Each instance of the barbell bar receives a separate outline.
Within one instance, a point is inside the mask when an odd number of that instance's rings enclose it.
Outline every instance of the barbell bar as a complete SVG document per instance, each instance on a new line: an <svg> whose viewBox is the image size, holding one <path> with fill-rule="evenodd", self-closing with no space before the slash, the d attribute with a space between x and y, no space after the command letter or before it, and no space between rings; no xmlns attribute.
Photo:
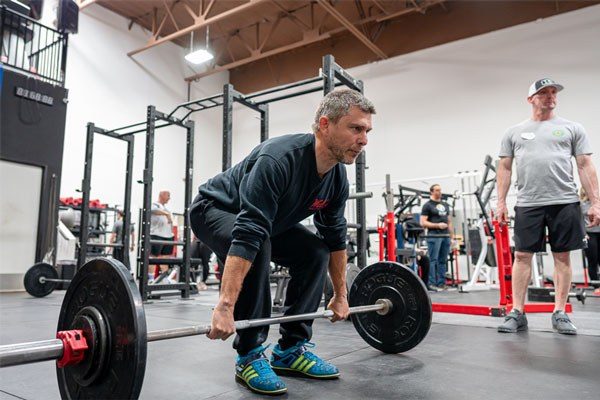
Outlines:
<svg viewBox="0 0 600 400"><path fill-rule="evenodd" d="M589 298L600 298L600 295L590 294L586 294L588 293L584 290L579 290L576 292L569 292L568 295L569 298L573 297L575 298L583 304L585 304L586 299ZM550 295L554 296L557 292L549 292Z"/></svg>
<svg viewBox="0 0 600 400"><path fill-rule="evenodd" d="M64 355L67 344L60 339L52 339L40 341L0 346L0 367L5 367L51 360L60 360ZM322 318L331 318L335 314L330 309L325 311L270 318L235 321L235 330L240 330L269 325ZM207 334L211 331L211 325L193 325L193 326L152 331L147 333L146 341L151 342ZM378 299L375 304L371 305L351 307L348 314L354 314L370 312L376 312L381 315L386 315L394 308L389 299Z"/></svg>
<svg viewBox="0 0 600 400"><path fill-rule="evenodd" d="M0 367L5 367L49 360L56 360L58 384L62 398L113 399L138 398L144 380L148 342L206 334L211 330L209 325L185 327L147 332L145 314L141 297L131 274L118 260L99 258L88 262L78 271L65 293L57 327L57 339L0 346ZM424 284L412 270L396 262L379 262L361 270L355 278L349 293L350 317L359 335L371 346L386 353L398 353L410 350L422 341L429 331L432 315L431 302ZM243 320L235 322L236 330L281 323L333 317L333 311L327 310L321 312L251 320Z"/></svg>
<svg viewBox="0 0 600 400"><path fill-rule="evenodd" d="M374 197L373 196L373 192L357 192L353 193L350 193L348 197L348 200L365 199Z"/></svg>

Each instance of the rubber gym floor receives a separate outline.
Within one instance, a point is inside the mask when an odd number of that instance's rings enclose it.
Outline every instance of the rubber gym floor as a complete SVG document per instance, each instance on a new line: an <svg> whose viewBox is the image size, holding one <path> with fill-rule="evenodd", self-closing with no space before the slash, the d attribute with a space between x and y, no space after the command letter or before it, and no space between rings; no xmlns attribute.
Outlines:
<svg viewBox="0 0 600 400"><path fill-rule="evenodd" d="M589 298L585 305L573 303L572 319L579 329L579 334L573 338L552 332L549 314L528 314L530 330L517 334L499 334L495 329L501 318L435 313L429 334L422 343L407 353L392 355L383 354L367 345L356 332L351 322L332 323L323 319L315 320L313 341L317 344L315 353L339 366L342 378L332 381L319 381L285 377L289 392L282 398L305 399L439 399L563 399L568 397L597 398L600 392L600 301ZM232 341L211 341L202 336L148 343L147 366L140 399L242 399L259 397L234 380ZM64 292L56 291L44 299L33 298L25 293L0 294L0 344L53 339ZM0 369L0 399L60 399L54 361L38 363ZM145 305L148 329L153 330L209 323L212 306L217 300L218 292L214 287L189 300L170 298L155 300ZM496 305L498 300L498 291L463 293L446 291L432 294L433 302L443 302ZM276 343L278 328L271 325L269 343Z"/></svg>

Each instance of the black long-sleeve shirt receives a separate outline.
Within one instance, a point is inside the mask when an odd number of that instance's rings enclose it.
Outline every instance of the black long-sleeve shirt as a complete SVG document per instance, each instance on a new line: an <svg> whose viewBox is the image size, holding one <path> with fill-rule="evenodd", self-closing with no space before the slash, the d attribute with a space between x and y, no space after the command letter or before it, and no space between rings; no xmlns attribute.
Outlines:
<svg viewBox="0 0 600 400"><path fill-rule="evenodd" d="M201 185L192 206L204 199L212 200L217 207L238 214L232 234L233 239L228 255L234 255L252 261L266 238L280 234L314 213L314 223L331 252L346 249L346 220L344 214L349 188L345 166L337 163L322 179L318 175L315 152L315 138L313 134L293 134L270 139L257 146L244 160Z"/></svg>

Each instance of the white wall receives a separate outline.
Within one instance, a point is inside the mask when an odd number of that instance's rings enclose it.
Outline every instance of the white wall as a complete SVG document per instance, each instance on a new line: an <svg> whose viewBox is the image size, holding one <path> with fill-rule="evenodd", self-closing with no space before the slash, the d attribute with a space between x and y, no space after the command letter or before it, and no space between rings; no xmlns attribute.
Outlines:
<svg viewBox="0 0 600 400"><path fill-rule="evenodd" d="M388 172L394 180L408 180L413 178L454 174L458 171L481 169L485 154L497 155L501 137L506 128L529 117L530 107L526 102L527 89L533 80L543 77L551 77L566 86L559 96L559 115L582 123L586 127L593 147L599 147L600 121L597 117L598 103L594 96L600 85L600 46L596 45L600 34L600 5L576 11L424 50L384 61L349 69L352 75L365 81L365 94L375 103L378 113L373 119L374 127L367 150L367 183L383 182ZM271 136L300 131L309 132L314 111L321 97L318 93L270 105ZM248 113L238 113L234 119L234 160L240 160L257 142L258 128ZM374 225L376 215L384 212L384 203L379 194L383 191L380 185L368 188L376 193L375 198L367 201L369 223ZM448 193L456 189L457 179L446 179L441 182ZM426 188L434 181L410 184ZM600 156L596 154L593 161L600 167Z"/></svg>

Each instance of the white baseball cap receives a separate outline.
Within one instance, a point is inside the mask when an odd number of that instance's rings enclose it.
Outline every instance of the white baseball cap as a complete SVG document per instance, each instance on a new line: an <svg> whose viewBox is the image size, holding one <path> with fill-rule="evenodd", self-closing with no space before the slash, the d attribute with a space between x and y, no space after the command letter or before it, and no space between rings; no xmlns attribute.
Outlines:
<svg viewBox="0 0 600 400"><path fill-rule="evenodd" d="M549 78L543 78L533 82L529 88L528 97L530 97L536 94L537 92L546 87L554 87L559 91L563 90L564 88L563 86L557 83L551 79Z"/></svg>

